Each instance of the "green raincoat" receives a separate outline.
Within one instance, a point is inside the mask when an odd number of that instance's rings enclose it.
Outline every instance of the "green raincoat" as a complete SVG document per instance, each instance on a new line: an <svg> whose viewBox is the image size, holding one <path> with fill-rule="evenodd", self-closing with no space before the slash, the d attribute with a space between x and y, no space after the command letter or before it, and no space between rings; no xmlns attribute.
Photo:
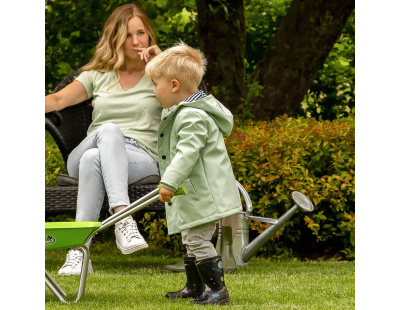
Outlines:
<svg viewBox="0 0 400 310"><path fill-rule="evenodd" d="M163 110L161 123L158 132L158 152L162 186L175 192L180 186L185 186L187 190L187 195L177 196L172 197L172 205L165 204L167 219L168 233L172 234L232 215L241 211L242 209L239 193L225 145L223 135L229 136L233 127L233 116L224 106L211 95L190 103L183 102L171 108Z"/></svg>

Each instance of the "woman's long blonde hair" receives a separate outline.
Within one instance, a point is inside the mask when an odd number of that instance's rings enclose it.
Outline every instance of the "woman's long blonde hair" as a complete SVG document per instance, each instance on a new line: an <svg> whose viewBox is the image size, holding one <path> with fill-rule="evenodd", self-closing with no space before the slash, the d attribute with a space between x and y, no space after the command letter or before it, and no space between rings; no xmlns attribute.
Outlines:
<svg viewBox="0 0 400 310"><path fill-rule="evenodd" d="M149 46L156 45L156 40L154 32L151 26L150 20L139 4L133 3L120 6L110 16L104 26L103 32L100 40L96 47L95 53L90 62L86 65L82 67L82 71L96 70L100 72L105 72L111 69L113 69L117 77L117 80L110 88L114 87L120 80L119 70L124 63L124 54L122 48L122 46L127 36L127 25L129 20L135 16L139 17L142 21L146 30L149 35Z"/></svg>

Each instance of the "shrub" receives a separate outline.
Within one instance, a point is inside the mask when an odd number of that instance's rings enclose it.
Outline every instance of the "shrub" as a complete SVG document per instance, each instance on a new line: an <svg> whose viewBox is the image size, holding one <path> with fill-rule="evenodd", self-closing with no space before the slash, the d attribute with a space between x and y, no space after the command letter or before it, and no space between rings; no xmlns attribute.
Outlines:
<svg viewBox="0 0 400 310"><path fill-rule="evenodd" d="M140 226L139 227L149 234L147 240L157 247L162 247L171 250L176 255L180 255L185 252L185 248L182 243L180 234L168 235L167 227L166 216L165 212L147 212L138 222ZM140 218L140 214L135 214L136 219Z"/></svg>
<svg viewBox="0 0 400 310"><path fill-rule="evenodd" d="M67 173L64 161L60 152L58 148L51 135L45 130L45 186L58 186L57 178L60 173Z"/></svg>
<svg viewBox="0 0 400 310"><path fill-rule="evenodd" d="M301 213L292 217L283 228L278 231L272 241L261 249L262 254L277 255L307 254L309 252L322 250L336 253L340 251L348 258L354 258L355 234L355 123L353 117L332 121L317 121L312 118L302 118L296 119L282 116L271 122L250 123L248 126L235 129L229 138L226 138L226 143L236 178L248 191L253 203L253 215L277 218L294 205L290 192L300 191L313 201L315 209L312 213ZM261 233L270 224L251 222L250 229Z"/></svg>
<svg viewBox="0 0 400 310"><path fill-rule="evenodd" d="M312 118L301 118L297 119L281 116L270 122L251 123L246 126L237 127L225 141L236 179L246 188L252 200L254 216L277 218L294 205L290 195L294 191L300 191L313 201L315 208L312 213L298 212L276 233L272 240L259 250L258 255L274 257L300 256L304 257L317 252L332 254L341 253L348 259L355 258L355 122L353 117L331 121L317 121ZM165 214L152 212L144 213L139 212L135 217L144 231L148 232L148 241L159 247L173 250L176 255L185 251L179 234L168 236ZM55 185L58 173L66 171L63 160L50 136L46 132L46 186ZM251 237L265 230L269 224L250 221Z"/></svg>

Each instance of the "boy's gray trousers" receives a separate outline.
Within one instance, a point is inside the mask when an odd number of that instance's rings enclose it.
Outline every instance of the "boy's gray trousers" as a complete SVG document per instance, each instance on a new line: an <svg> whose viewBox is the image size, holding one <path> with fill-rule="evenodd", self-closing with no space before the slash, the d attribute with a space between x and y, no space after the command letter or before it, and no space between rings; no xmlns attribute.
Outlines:
<svg viewBox="0 0 400 310"><path fill-rule="evenodd" d="M195 257L197 261L203 260L209 258L214 257L218 255L213 245L210 241L214 232L215 233L216 225L220 220L216 220L196 227L185 230L181 232L183 244L186 246L188 256Z"/></svg>

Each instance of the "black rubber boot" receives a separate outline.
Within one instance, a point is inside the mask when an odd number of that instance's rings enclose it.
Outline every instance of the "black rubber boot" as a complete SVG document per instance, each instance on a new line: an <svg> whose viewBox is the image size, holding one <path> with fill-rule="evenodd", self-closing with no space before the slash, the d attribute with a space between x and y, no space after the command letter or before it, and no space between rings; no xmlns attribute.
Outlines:
<svg viewBox="0 0 400 310"><path fill-rule="evenodd" d="M202 281L195 264L195 257L183 256L184 266L186 273L187 279L185 287L181 290L176 292L170 292L166 293L166 298L197 298L202 294L203 290L203 285Z"/></svg>
<svg viewBox="0 0 400 310"><path fill-rule="evenodd" d="M220 254L223 264L224 268L226 272L232 272L236 270L237 268L234 256L233 257L232 246L233 242L232 237L232 228L229 226L222 226L221 237L221 250Z"/></svg>
<svg viewBox="0 0 400 310"><path fill-rule="evenodd" d="M178 273L185 272L184 261L183 259L178 262L178 263L171 265L164 265L162 268L162 272L165 273ZM212 237L211 242L215 248L217 243L218 237L217 235L216 237ZM236 267L235 268L236 270Z"/></svg>
<svg viewBox="0 0 400 310"><path fill-rule="evenodd" d="M224 279L224 275L221 257L217 256L209 258L195 263L201 278L204 285L204 291L200 297L190 303L192 305L206 305L213 304L222 305L226 304L230 302L229 295L225 285Z"/></svg>

